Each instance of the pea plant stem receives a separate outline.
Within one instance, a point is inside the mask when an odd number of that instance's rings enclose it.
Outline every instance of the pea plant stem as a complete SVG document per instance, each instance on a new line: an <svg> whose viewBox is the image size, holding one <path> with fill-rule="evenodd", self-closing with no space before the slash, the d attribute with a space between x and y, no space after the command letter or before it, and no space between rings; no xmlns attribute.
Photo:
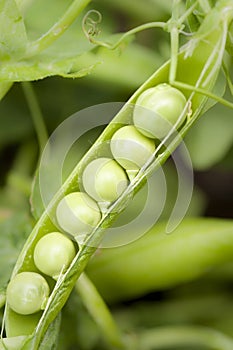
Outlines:
<svg viewBox="0 0 233 350"><path fill-rule="evenodd" d="M219 332L205 327L196 326L178 327L168 327L154 329L142 332L139 338L139 349L150 350L161 349L166 347L185 346L192 345L203 346L212 349L227 350L231 350L233 347L233 339Z"/></svg>
<svg viewBox="0 0 233 350"><path fill-rule="evenodd" d="M91 0L74 0L67 10L59 20L49 29L47 33L46 33L37 40L33 42L29 43L28 48L25 55L27 58L39 53L45 49L50 45L64 33L67 28L71 25L83 9L89 4Z"/></svg>
<svg viewBox="0 0 233 350"><path fill-rule="evenodd" d="M179 8L181 1L179 0L173 0L172 13L172 19L173 19L177 20L179 16Z"/></svg>
<svg viewBox="0 0 233 350"><path fill-rule="evenodd" d="M177 31L177 37L178 35L179 27L182 26L183 22L194 9L197 5L196 1L179 19L179 12L180 0L175 0L173 5L174 13L172 19L167 22L151 22L143 24L128 31L122 34L120 38L113 44L108 43L101 40L96 40L94 37L98 34L99 30L97 26L101 21L102 17L100 13L95 10L91 10L87 12L83 19L82 24L83 30L85 34L90 42L96 45L105 47L112 50L118 47L127 37L135 34L146 29L159 28L163 29L167 31L171 31L173 29ZM91 19L91 14L97 15L97 20ZM174 37L174 45L177 44L177 48L176 49L178 53L178 48L179 40L176 44ZM174 65L173 72L175 73L176 66L174 58ZM170 28L172 24L172 29Z"/></svg>
<svg viewBox="0 0 233 350"><path fill-rule="evenodd" d="M224 105L225 106L230 108L233 109L233 103L222 98L204 89L196 87L193 86L182 82L177 81L173 81L172 84L174 87L181 88L191 91L195 91L196 92L204 95Z"/></svg>
<svg viewBox="0 0 233 350"><path fill-rule="evenodd" d="M175 26L171 31L171 35L170 33L171 39L171 62L169 74L169 82L171 82L175 80L176 73L177 69L178 60L177 57L179 46L179 35L178 30Z"/></svg>
<svg viewBox="0 0 233 350"><path fill-rule="evenodd" d="M167 23L168 31L170 31L171 54L171 61L169 73L169 82L171 83L175 80L176 76L177 66L178 62L179 40L179 32L181 29L184 22L187 18L190 15L197 5L196 1L183 15L179 17L179 9L180 1L178 0L174 0L173 5L172 17L171 18Z"/></svg>
<svg viewBox="0 0 233 350"><path fill-rule="evenodd" d="M98 11L94 10L91 10L87 12L87 13L84 17L82 23L83 30L86 36L90 42L96 45L102 46L107 48L113 50L119 46L127 37L135 34L143 30L154 28L160 28L164 29L166 27L166 23L164 22L151 22L144 24L143 24L128 31L122 34L120 38L113 44L108 43L100 40L96 40L94 37L98 34L99 30L97 26L101 21L102 20L102 16ZM94 14L98 16L97 20L96 21L92 19L91 19L90 15Z"/></svg>
<svg viewBox="0 0 233 350"><path fill-rule="evenodd" d="M123 349L124 347L120 332L114 320L110 311L94 285L87 276L83 273L78 280L75 285L75 289L81 297L84 304L99 327L107 343L111 346Z"/></svg>
<svg viewBox="0 0 233 350"><path fill-rule="evenodd" d="M31 83L27 82L22 82L22 86L28 105L33 121L38 139L41 153L42 153L43 150L46 143L48 139L48 136L45 124L44 125L43 117L37 98Z"/></svg>
<svg viewBox="0 0 233 350"><path fill-rule="evenodd" d="M194 10L198 3L198 0L193 4L193 5L189 7L185 13L179 17L178 22L180 25L184 23L184 22L187 18Z"/></svg>

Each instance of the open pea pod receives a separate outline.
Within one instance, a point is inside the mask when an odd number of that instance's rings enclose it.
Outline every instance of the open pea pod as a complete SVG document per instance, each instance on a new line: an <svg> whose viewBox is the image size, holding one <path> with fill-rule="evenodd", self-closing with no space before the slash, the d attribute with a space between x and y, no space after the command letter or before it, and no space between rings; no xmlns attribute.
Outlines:
<svg viewBox="0 0 233 350"><path fill-rule="evenodd" d="M18 317L11 318L13 323L12 328L16 327L15 328L16 332L23 334L29 333L30 328L32 335L21 335L10 337L0 339L0 350L16 350L23 349L27 350L35 348L34 345L34 338L33 334L36 323L34 322L32 317L25 321L25 319L20 319L20 315L17 315ZM36 347L36 349L41 350L45 350L52 349L56 347L58 341L59 331L61 319L61 313L56 318L49 326L39 346ZM35 317L34 321L38 321L38 317ZM20 322L25 322L25 324L20 324Z"/></svg>
<svg viewBox="0 0 233 350"><path fill-rule="evenodd" d="M15 337L3 339L0 340L0 350L16 350L22 348L26 341L27 337L25 336L18 336L20 337Z"/></svg>
<svg viewBox="0 0 233 350"><path fill-rule="evenodd" d="M220 69L225 46L228 26L232 18L232 1L218 1L215 8L208 14L195 35L179 52L176 79L183 84L181 90L192 107L192 116L188 118L185 124L175 136L169 138L166 142L166 149L162 146L159 153L155 153L153 160L140 171L121 196L103 214L100 222L79 248L75 257L67 271L61 277L58 284L51 278L45 276L50 286L51 293L45 310L33 315L17 315L7 304L5 312L5 325L7 337L29 336L20 349L27 350L38 349L50 325L57 317L70 294L78 278L85 268L89 260L104 236L105 231L111 224L118 214L126 207L129 197L137 191L145 182L148 175L166 161L170 154L179 144L186 133L201 114L206 104L208 98L196 90L191 91L188 86L193 86L211 92L215 84ZM68 178L54 197L29 236L15 266L12 277L21 272L39 272L33 261L33 252L38 241L46 234L58 230L54 219L58 204L65 195L75 191L79 191L79 179L86 166L94 159L102 156L102 144L108 144L116 130L127 124L132 123L133 105L142 91L161 83L169 83L169 77L170 61L168 61L149 78L133 95L126 104L117 114L72 172ZM226 6L231 7L230 15L226 17Z"/></svg>

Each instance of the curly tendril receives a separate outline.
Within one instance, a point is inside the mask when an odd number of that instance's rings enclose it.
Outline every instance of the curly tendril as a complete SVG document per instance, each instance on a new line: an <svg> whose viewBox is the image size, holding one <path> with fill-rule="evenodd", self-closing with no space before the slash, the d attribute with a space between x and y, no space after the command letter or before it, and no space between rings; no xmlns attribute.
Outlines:
<svg viewBox="0 0 233 350"><path fill-rule="evenodd" d="M85 35L91 43L92 39L93 38L99 35L101 31L99 27L97 26L101 23L102 19L102 16L100 12L92 9L93 10L89 10L83 18L82 23L82 27ZM94 14L94 18L92 17Z"/></svg>
<svg viewBox="0 0 233 350"><path fill-rule="evenodd" d="M179 18L172 18L165 22L151 22L143 24L131 29L126 32L121 34L114 43L109 43L101 40L97 40L96 37L100 34L100 30L98 27L102 20L102 16L100 12L96 10L89 10L84 17L82 21L82 28L87 39L93 44L108 48L112 50L120 46L124 40L133 35L141 31L148 29L155 28L159 28L164 30L170 33L176 29L177 33L182 33L185 27L183 23L187 18L193 11L199 2L197 1Z"/></svg>

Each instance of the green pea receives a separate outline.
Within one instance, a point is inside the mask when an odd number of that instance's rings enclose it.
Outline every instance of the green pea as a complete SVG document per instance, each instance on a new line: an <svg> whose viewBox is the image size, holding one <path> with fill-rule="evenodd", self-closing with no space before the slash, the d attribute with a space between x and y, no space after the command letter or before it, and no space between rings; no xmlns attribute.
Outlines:
<svg viewBox="0 0 233 350"><path fill-rule="evenodd" d="M134 124L139 131L146 136L151 138L155 138L162 139L167 135L182 113L184 114L177 126L178 127L182 124L186 117L186 113L183 113L186 103L186 99L182 92L175 88L169 85L164 83L148 89L143 92L138 98L136 102L133 117Z"/></svg>
<svg viewBox="0 0 233 350"><path fill-rule="evenodd" d="M155 144L153 140L149 139L143 135L132 125L127 125L117 130L113 136L110 145L113 156L122 167L128 170L137 170L141 168L152 155L155 150Z"/></svg>
<svg viewBox="0 0 233 350"><path fill-rule="evenodd" d="M87 193L97 201L112 202L116 200L126 188L128 184L128 180L127 176L125 172L119 164L114 160L110 158L98 158L88 164L83 173L82 179L84 188Z"/></svg>
<svg viewBox="0 0 233 350"><path fill-rule="evenodd" d="M47 282L44 277L37 273L33 272L22 272L17 275L9 282L6 295L8 304L12 310L19 314L26 315L32 314L37 312L45 308L48 298L50 290Z"/></svg>
<svg viewBox="0 0 233 350"><path fill-rule="evenodd" d="M53 232L46 235L39 240L35 248L34 253L34 261L36 266L39 270L45 274L57 279L60 273L65 272L68 267L75 256L76 252L74 244L69 238L62 234L58 232Z"/></svg>
<svg viewBox="0 0 233 350"><path fill-rule="evenodd" d="M96 202L85 193L83 192L73 192L64 197L59 203L57 207L56 214L58 223L63 230L72 235L76 236L80 234L87 234L91 232L94 226L96 226L101 219L101 215L100 210Z"/></svg>

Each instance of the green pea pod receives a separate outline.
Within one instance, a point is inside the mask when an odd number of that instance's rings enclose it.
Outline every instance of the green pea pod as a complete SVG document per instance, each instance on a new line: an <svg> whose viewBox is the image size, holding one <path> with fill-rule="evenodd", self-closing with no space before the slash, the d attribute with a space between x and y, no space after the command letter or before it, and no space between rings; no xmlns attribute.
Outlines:
<svg viewBox="0 0 233 350"><path fill-rule="evenodd" d="M15 325L16 328L20 333L24 334L24 331L28 332L28 327L32 329L32 335L20 335L12 337L4 338L0 339L0 350L17 350L21 349L26 350L36 349L41 350L48 350L56 348L57 343L58 341L59 333L61 318L61 314L59 313L55 320L51 323L46 332L38 348L34 346L34 342L33 331L38 321L37 317L35 318L36 322L33 325L32 319L28 319L28 323L26 320L26 324L19 325L20 322L25 322L25 319L15 318L12 319L12 323L17 322ZM18 317L21 315L17 315Z"/></svg>
<svg viewBox="0 0 233 350"><path fill-rule="evenodd" d="M209 271L214 267L228 261L232 261L233 245L233 221L216 219L196 218L198 219L186 219L169 235L165 233L166 224L160 223L156 225L140 239L128 245L121 247L109 249L104 249L98 252L90 262L87 269L88 275L95 284L103 297L109 302L113 302L131 299L142 296L153 291L172 287L185 282L190 281L200 276Z"/></svg>
<svg viewBox="0 0 233 350"><path fill-rule="evenodd" d="M18 336L20 337L15 337L3 339L0 340L0 350L17 350L22 348L25 343L27 337L25 336Z"/></svg>
<svg viewBox="0 0 233 350"><path fill-rule="evenodd" d="M232 6L232 1L221 0L211 12L206 17L198 31L188 44L183 47L178 55L177 79L182 85L181 91L192 105L192 116L181 129L179 135L175 135L169 142L168 147L165 151L161 148L159 155L155 155L154 160L139 173L117 201L103 214L102 219L81 247L68 269L57 283L51 278L46 277L52 291L45 310L33 315L20 315L19 319L7 304L5 312L5 323L7 336L31 335L22 349L38 349L41 342L49 326L60 312L71 292L78 278L83 271L104 235L105 229L109 227L119 212L125 208L129 197L143 185L148 175L166 161L170 154L179 144L186 133L201 114L208 98L196 90L190 91L190 85L211 92L215 83L221 66L226 40L228 24L231 19L233 11L230 9L228 17L224 11L227 5ZM78 180L86 166L96 157L96 147L101 145L109 141L116 130L123 125L132 121L132 106L143 91L160 83L169 82L169 76L170 60L159 69L137 90L104 131L73 171L51 202L46 210L38 221L27 241L20 255L13 271L12 278L21 271L38 272L33 260L33 252L38 241L47 233L57 231L57 227L50 218L55 216L57 206L64 195L80 190L78 186ZM22 322L25 324L23 331L20 330ZM102 156L100 151L98 156ZM38 320L34 319L38 316Z"/></svg>

